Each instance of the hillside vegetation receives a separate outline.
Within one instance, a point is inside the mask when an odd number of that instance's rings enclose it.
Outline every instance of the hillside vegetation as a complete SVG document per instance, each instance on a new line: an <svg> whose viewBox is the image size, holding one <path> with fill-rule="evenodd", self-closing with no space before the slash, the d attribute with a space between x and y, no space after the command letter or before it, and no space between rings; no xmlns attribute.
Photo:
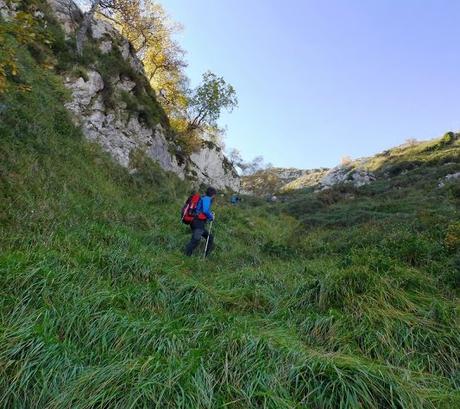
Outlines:
<svg viewBox="0 0 460 409"><path fill-rule="evenodd" d="M248 192L254 195L261 196L273 195L275 193L279 192L299 189L299 185L303 187L304 185L311 186L317 185L320 179L327 173L328 169L324 168L308 170L291 169L281 168L268 168L259 170L249 175L242 176L242 182L241 186L243 191Z"/></svg>
<svg viewBox="0 0 460 409"><path fill-rule="evenodd" d="M434 168L434 172L444 176L446 170L458 170L458 161L460 142L460 134L449 132L440 139L425 141L410 141L400 146L386 150L371 157L366 157L354 160L345 158L341 164L331 169L324 168L307 170L276 168L261 169L248 175L242 176L242 187L244 191L260 196L278 193L289 194L307 188L313 188L317 190L327 189L340 184L345 185L353 185L357 187L379 180L386 184L385 180L398 176L416 168ZM441 165L447 166L445 168L436 170ZM453 174L456 179L460 176ZM432 176L436 176L432 171Z"/></svg>
<svg viewBox="0 0 460 409"><path fill-rule="evenodd" d="M11 77L0 104L0 407L5 408L332 408L452 408L460 406L460 341L458 300L460 261L459 186L453 181L438 189L439 178L459 170L458 140L453 135L375 166L394 176L360 188L341 186L316 194L307 189L288 196L283 205L268 205L255 198L245 198L242 206L229 207L224 200L217 201L215 230L217 249L209 259L185 258L182 252L190 233L179 221L178 212L189 187L140 154L133 158L137 172L132 174L114 163L98 146L87 142L71 121L63 103L68 96L55 72L40 65L25 47L18 52L21 81L32 88L19 87Z"/></svg>

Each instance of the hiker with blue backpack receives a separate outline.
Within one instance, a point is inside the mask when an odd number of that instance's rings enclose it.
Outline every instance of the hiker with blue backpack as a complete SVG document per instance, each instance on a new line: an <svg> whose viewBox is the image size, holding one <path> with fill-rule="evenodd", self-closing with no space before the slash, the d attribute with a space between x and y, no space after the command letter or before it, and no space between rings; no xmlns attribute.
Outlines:
<svg viewBox="0 0 460 409"><path fill-rule="evenodd" d="M197 246L198 246L202 238L206 239L206 244L204 256L207 257L214 247L213 236L211 233L212 223L214 219L214 215L211 210L212 204L217 193L216 189L210 186L203 197L193 191L182 209L182 222L190 225L192 232L192 236L190 242L186 245L185 254L190 257ZM205 229L207 221L211 222L209 231Z"/></svg>

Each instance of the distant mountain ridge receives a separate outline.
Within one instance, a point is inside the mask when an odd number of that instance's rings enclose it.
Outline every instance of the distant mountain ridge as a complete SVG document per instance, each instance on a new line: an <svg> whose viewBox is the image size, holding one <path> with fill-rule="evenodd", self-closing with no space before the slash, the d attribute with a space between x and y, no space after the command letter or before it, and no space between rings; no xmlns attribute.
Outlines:
<svg viewBox="0 0 460 409"><path fill-rule="evenodd" d="M454 163L460 155L460 133L448 132L443 137L427 141L407 143L384 151L373 156L348 161L330 169L325 168L306 170L291 168L271 168L259 171L249 176L242 177L242 188L247 194L264 195L278 193L284 193L301 189L310 188L317 190L324 190L342 184L358 187L369 184L379 179L389 178L398 174L415 168L427 162L438 160L436 153L443 149L444 154L439 164L447 163L451 159Z"/></svg>

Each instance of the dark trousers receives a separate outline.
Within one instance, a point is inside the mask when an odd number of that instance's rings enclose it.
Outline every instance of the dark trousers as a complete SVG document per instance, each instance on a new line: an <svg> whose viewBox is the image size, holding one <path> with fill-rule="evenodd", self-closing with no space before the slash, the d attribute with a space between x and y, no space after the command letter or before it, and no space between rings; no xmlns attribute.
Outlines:
<svg viewBox="0 0 460 409"><path fill-rule="evenodd" d="M206 221L195 219L190 225L192 232L192 236L190 242L186 245L185 253L187 256L191 256L194 250L199 244L202 238L207 240L209 236L208 247L206 252L206 256L212 251L213 247L213 235L208 232L205 228Z"/></svg>

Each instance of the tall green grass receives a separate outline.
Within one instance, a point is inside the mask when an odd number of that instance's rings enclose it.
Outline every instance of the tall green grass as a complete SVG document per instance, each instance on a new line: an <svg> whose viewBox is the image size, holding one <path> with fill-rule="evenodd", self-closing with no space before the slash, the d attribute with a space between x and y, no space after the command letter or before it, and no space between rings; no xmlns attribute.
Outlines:
<svg viewBox="0 0 460 409"><path fill-rule="evenodd" d="M190 259L181 254L190 232L178 221L178 210L187 193L187 185L138 154L137 174L128 174L97 147L85 141L62 105L67 97L58 76L39 67L27 51L20 51L21 80L33 85L31 93L13 89L1 99L0 123L0 407L7 408L450 408L460 406L460 335L458 321L458 231L455 226L458 198L450 189L424 189L416 173L397 176L405 191L390 184L371 186L353 193L356 199L348 200L340 191L331 199L307 193L292 197L286 207L271 206L252 199L237 207L226 206L225 199L217 201L215 230L217 249L205 262L198 253ZM439 176L434 166L423 178L433 186ZM417 179L417 183L406 182L405 176Z"/></svg>

